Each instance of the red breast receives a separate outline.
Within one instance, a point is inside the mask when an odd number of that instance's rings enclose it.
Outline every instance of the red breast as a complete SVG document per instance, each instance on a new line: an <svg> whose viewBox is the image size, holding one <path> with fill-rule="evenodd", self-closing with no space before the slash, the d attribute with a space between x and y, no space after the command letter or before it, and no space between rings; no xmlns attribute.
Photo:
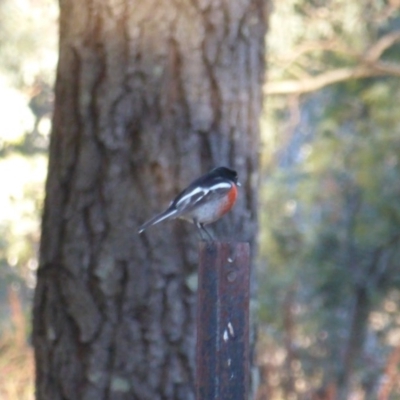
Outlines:
<svg viewBox="0 0 400 400"><path fill-rule="evenodd" d="M232 184L232 186L229 192L228 193L227 198L224 204L221 208L221 216L229 212L234 205L236 201L238 193L237 186L234 184Z"/></svg>

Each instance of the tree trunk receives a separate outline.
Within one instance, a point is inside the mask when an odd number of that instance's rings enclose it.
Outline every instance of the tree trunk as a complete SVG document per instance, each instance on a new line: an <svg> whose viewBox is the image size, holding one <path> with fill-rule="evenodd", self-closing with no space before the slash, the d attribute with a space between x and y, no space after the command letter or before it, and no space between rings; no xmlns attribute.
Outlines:
<svg viewBox="0 0 400 400"><path fill-rule="evenodd" d="M33 339L35 348L37 377L37 399L94 399L176 399L189 400L194 398L195 302L195 282L197 259L197 236L193 225L178 221L165 222L139 236L136 229L146 219L165 208L173 197L194 178L217 165L226 165L237 169L242 185L240 198L234 212L216 224L214 231L219 238L250 241L253 246L257 230L257 181L259 138L258 120L261 108L261 86L264 70L264 47L265 23L264 0L176 1L105 0L101 1L63 0L60 4L60 55L55 93L55 103L37 288L35 293Z"/></svg>

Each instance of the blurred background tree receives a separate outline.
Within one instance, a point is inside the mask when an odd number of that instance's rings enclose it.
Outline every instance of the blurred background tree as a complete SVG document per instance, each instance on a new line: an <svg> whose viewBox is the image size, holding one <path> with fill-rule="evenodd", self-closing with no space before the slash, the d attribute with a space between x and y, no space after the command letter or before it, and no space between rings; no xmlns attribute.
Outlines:
<svg viewBox="0 0 400 400"><path fill-rule="evenodd" d="M259 399L346 399L350 398L375 399L400 398L398 369L399 363L400 329L397 319L400 277L399 242L400 238L399 177L399 154L400 138L398 105L400 84L400 15L398 2L308 1L276 2L268 38L270 50L269 79L265 89L269 95L266 108L264 165L265 175L261 208L264 212L260 274L263 278L260 288L260 314L265 328L261 330L260 353L264 384Z"/></svg>
<svg viewBox="0 0 400 400"><path fill-rule="evenodd" d="M5 400L14 399L33 399L33 360L31 348L29 344L32 291L36 283L37 249L39 237L39 218L44 195L43 188L47 164L47 151L52 103L52 88L57 57L56 49L57 41L57 3L52 0L2 0L0 4L0 99L1 121L0 144L0 180L2 187L0 193L0 397Z"/></svg>
<svg viewBox="0 0 400 400"><path fill-rule="evenodd" d="M399 377L400 343L399 199L400 114L398 110L400 82L400 2L396 0L333 1L290 0L273 3L268 39L269 77L265 89L268 98L262 123L264 144L261 150L264 169L260 207L261 223L259 268L260 328L258 358L262 373L258 399L400 399ZM0 285L2 334L0 344L0 397L6 399L32 399L32 366L29 362L29 352L23 339L23 350L15 344L16 328L26 337L29 333L28 305L35 278L38 223L46 163L45 155L51 104L51 88L56 55L57 4L53 1L4 0L0 4L0 104L3 114L0 141L0 173L2 185L0 215Z"/></svg>

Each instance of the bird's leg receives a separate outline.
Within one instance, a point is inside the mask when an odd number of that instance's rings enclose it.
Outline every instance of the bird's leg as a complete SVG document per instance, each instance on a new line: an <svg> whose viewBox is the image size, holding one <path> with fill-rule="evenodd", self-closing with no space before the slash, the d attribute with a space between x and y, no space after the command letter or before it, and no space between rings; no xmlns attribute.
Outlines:
<svg viewBox="0 0 400 400"><path fill-rule="evenodd" d="M205 240L203 236L203 233L202 226L198 221L194 219L193 222L195 225L200 235L201 240Z"/></svg>
<svg viewBox="0 0 400 400"><path fill-rule="evenodd" d="M215 240L214 239L212 235L207 231L203 223L199 223L198 221L194 219L193 222L197 228L200 235L201 239L207 242L208 242L208 239L204 237L203 232L207 235L211 242Z"/></svg>
<svg viewBox="0 0 400 400"><path fill-rule="evenodd" d="M214 239L212 235L207 231L204 225L205 224L201 224L201 223L199 224L201 229L206 233L209 238L210 238L211 242L215 240Z"/></svg>

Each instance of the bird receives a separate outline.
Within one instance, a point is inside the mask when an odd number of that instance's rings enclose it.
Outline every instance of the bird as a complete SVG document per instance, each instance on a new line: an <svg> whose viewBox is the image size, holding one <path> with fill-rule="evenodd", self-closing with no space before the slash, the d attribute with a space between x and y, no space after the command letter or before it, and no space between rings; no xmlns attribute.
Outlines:
<svg viewBox="0 0 400 400"><path fill-rule="evenodd" d="M151 226L166 220L179 218L194 223L197 228L201 238L204 239L203 232L213 241L213 236L206 230L205 225L216 221L232 209L236 201L238 194L238 187L241 186L238 180L238 175L236 171L230 168L224 166L220 166L213 169L195 180L175 197L170 203L166 210L158 214L140 226L138 230L139 234L143 232Z"/></svg>

